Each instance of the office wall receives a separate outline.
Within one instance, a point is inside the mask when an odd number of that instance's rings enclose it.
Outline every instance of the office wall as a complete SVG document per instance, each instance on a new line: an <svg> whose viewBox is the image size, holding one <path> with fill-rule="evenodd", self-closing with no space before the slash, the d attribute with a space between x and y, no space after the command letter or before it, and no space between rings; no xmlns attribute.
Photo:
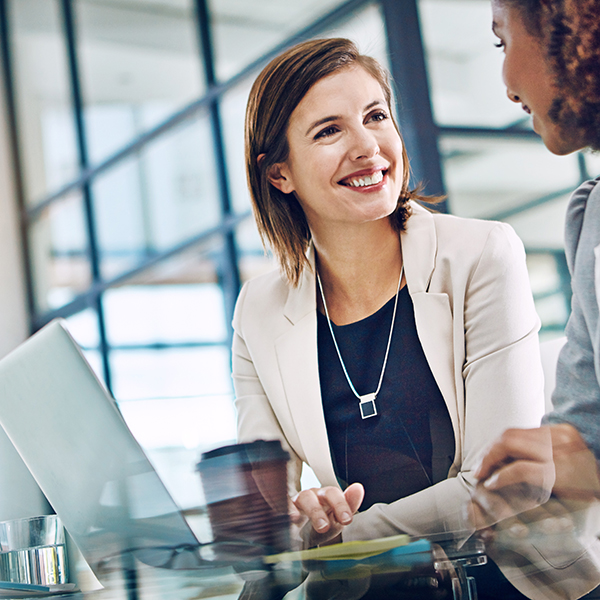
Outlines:
<svg viewBox="0 0 600 600"><path fill-rule="evenodd" d="M0 93L0 359L8 353L27 337L28 330L23 268L21 257L18 223L18 212L15 199L14 183L4 96ZM51 512L47 503L38 486L2 429L0 429L0 521L44 514Z"/></svg>
<svg viewBox="0 0 600 600"><path fill-rule="evenodd" d="M26 303L25 299L24 284L25 279L22 265L18 224L18 213L15 198L12 164L9 144L5 100L4 96L0 94L0 165L0 357L4 356L17 345L24 340L28 332Z"/></svg>

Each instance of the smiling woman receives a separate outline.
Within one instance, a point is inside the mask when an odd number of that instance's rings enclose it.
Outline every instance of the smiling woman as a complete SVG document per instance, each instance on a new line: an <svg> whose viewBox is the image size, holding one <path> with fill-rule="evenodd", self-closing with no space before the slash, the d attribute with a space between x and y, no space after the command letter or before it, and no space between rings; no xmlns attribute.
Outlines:
<svg viewBox="0 0 600 600"><path fill-rule="evenodd" d="M292 457L290 490L292 518L304 525L305 543L313 545L339 540L367 539L404 533L422 535L464 531L463 508L468 502L473 481L471 473L490 438L511 426L533 427L539 424L544 408L543 381L537 338L539 322L533 306L522 244L509 225L431 213L419 203L423 198L408 188L409 160L393 115L390 86L385 72L374 59L361 55L349 39L313 40L291 48L264 68L251 90L246 115L246 154L248 178L257 224L264 241L278 256L281 269L248 282L239 295L234 319L233 364L239 442L279 438ZM505 599L522 597L497 571L487 570L489 586L502 590ZM373 579L365 598L385 599L399 583ZM322 487L300 491L301 463L311 466ZM480 597L485 598L485 583L482 579Z"/></svg>

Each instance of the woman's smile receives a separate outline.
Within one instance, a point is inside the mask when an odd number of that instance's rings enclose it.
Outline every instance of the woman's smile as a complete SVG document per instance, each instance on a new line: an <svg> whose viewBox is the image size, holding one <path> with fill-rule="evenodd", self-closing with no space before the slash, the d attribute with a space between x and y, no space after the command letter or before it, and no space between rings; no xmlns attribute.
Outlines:
<svg viewBox="0 0 600 600"><path fill-rule="evenodd" d="M391 117L390 110L379 82L361 66L353 66L341 70L318 81L303 98L292 114L287 133L289 148L288 160L277 165L277 177L271 179L271 183L285 193L294 193L302 207L312 230L334 223L357 224L375 221L389 216L396 208L402 187L403 175L402 141Z"/></svg>
<svg viewBox="0 0 600 600"><path fill-rule="evenodd" d="M376 169L367 169L354 173L343 179L339 182L342 185L354 188L362 188L362 191L370 191L381 188L380 184L385 185L384 179L388 169L382 168L378 168Z"/></svg>

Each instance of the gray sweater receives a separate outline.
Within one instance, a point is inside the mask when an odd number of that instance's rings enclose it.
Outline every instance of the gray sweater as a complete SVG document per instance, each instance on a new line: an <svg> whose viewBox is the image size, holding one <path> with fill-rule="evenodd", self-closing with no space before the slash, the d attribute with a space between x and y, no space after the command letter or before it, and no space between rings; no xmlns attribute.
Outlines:
<svg viewBox="0 0 600 600"><path fill-rule="evenodd" d="M598 293L600 289L600 191L599 178L583 184L575 191L569 203L566 216L565 245L566 256L572 280L572 312L566 327L567 342L559 355L556 377L556 387L552 397L554 410L543 419L545 423L569 423L576 427L596 457L600 460L600 342Z"/></svg>

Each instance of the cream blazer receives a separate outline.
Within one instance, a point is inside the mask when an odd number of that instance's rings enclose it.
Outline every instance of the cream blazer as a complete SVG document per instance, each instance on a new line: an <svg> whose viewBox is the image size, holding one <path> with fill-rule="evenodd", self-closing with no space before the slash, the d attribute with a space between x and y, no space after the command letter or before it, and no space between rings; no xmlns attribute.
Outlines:
<svg viewBox="0 0 600 600"><path fill-rule="evenodd" d="M433 214L414 202L401 243L408 291L413 302L418 335L430 367L444 399L452 422L456 453L447 479L415 494L389 504L377 504L355 516L353 523L344 529L344 541L388 536L404 532L414 535L459 531L468 528L463 512L475 482L471 473L484 449L508 427L538 427L544 411L543 376L538 343L539 318L535 312L522 243L508 224ZM308 251L312 270L306 269L297 288L293 288L275 271L247 282L240 293L234 317L233 372L240 443L260 439L280 439L292 457L291 494L298 490L302 461L310 465L322 485L338 486L332 463L320 393L317 348L317 330L314 252Z"/></svg>

